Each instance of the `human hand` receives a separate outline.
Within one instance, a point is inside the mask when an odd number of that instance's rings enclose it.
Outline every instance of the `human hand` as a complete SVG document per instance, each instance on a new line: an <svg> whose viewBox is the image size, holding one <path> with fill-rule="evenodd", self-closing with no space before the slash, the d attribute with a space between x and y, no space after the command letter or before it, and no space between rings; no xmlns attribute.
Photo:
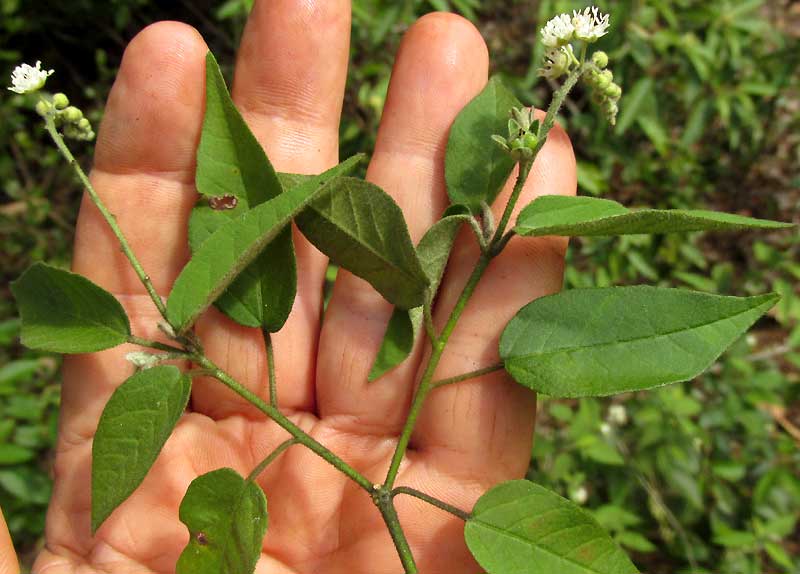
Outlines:
<svg viewBox="0 0 800 574"><path fill-rule="evenodd" d="M178 506L190 482L199 475L226 465L245 475L288 436L247 403L214 381L194 379L191 403L143 484L92 537L90 527L91 444L99 416L112 391L131 373L120 366L130 346L65 359L61 423L55 468L55 486L47 521L47 546L34 565L35 574L172 572L189 535L178 519ZM147 28L128 47L101 126L91 180L119 223L159 292L165 295L189 256L185 227L195 201L194 160L203 114L206 45L194 29L166 21ZM325 258L295 231L298 266L298 296L286 326L274 336L279 406L295 423L376 483L385 477L428 345L421 340L408 361L373 384L366 381L392 307L365 282L342 270L321 323ZM350 6L346 0L277 0L257 2L244 33L232 95L278 171L316 174L338 162L338 129L349 49ZM476 29L458 16L435 14L424 17L407 32L399 51L368 178L392 195L404 211L415 242L447 206L442 162L448 129L459 110L485 85L488 71L487 49ZM397 574L403 571L378 509L364 492L302 445L292 446L258 478L269 500L270 524L256 572L275 574ZM434 391L424 407L397 482L435 495L460 508L469 509L480 494L497 482L523 475L528 464L535 411L535 396L497 373ZM565 241L541 238L511 244L491 265L459 323L436 373L437 380L496 363L498 333L517 309L531 299L560 289ZM73 268L113 293L125 306L136 334L156 340L158 314L95 207L84 200L78 224ZM397 509L420 570L424 574L477 572L463 541L463 522L414 498L397 497ZM266 397L267 365L261 332L239 326L212 309L196 326L208 356L259 395ZM575 193L575 164L567 136L555 130L537 159L520 207L540 193ZM447 316L479 254L474 238L465 232L453 253L434 313L440 322Z"/></svg>

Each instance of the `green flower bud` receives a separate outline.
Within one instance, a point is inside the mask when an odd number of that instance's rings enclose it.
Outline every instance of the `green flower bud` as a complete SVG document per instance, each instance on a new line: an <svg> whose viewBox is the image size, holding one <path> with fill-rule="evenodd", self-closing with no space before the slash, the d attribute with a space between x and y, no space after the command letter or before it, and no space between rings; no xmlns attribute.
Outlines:
<svg viewBox="0 0 800 574"><path fill-rule="evenodd" d="M51 103L44 100L41 100L35 104L35 110L40 116L45 117L50 113L53 107Z"/></svg>
<svg viewBox="0 0 800 574"><path fill-rule="evenodd" d="M69 101L66 95L62 93L56 93L53 97L53 103L54 107L58 110L62 110L69 105Z"/></svg>
<svg viewBox="0 0 800 574"><path fill-rule="evenodd" d="M79 121L83 118L83 114L79 108L73 106L69 106L61 112L64 120L66 121L75 123Z"/></svg>
<svg viewBox="0 0 800 574"><path fill-rule="evenodd" d="M91 129L91 125L88 119L84 117L79 120L77 124L78 128L84 131L88 131Z"/></svg>
<svg viewBox="0 0 800 574"><path fill-rule="evenodd" d="M539 140L537 135L532 133L527 133L522 137L522 142L525 147L530 149L534 149L537 145Z"/></svg>
<svg viewBox="0 0 800 574"><path fill-rule="evenodd" d="M607 67L609 60L608 55L602 51L598 51L592 54L592 63L598 67L598 68L603 69Z"/></svg>
<svg viewBox="0 0 800 574"><path fill-rule="evenodd" d="M617 83L612 83L606 87L604 91L605 95L613 100L617 100L621 97L622 91L621 87Z"/></svg>

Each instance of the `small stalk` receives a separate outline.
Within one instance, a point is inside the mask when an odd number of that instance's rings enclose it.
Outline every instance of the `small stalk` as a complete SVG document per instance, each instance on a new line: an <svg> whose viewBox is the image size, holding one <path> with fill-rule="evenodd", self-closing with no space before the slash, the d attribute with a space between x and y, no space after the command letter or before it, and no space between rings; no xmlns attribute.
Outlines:
<svg viewBox="0 0 800 574"><path fill-rule="evenodd" d="M436 381L430 384L433 389L434 389L467 380L485 375L503 369L503 364L499 363L494 365L456 376Z"/></svg>
<svg viewBox="0 0 800 574"><path fill-rule="evenodd" d="M254 468L247 478L247 482L252 482L276 459L287 449L292 446L300 442L295 438L291 438L286 440L277 447L263 460Z"/></svg>
<svg viewBox="0 0 800 574"><path fill-rule="evenodd" d="M265 343L268 366L269 392L270 402L271 406L277 409L278 407L277 385L275 367L274 351L272 339L270 332L264 329L263 332Z"/></svg>
<svg viewBox="0 0 800 574"><path fill-rule="evenodd" d="M121 248L162 317L166 320L167 316L166 306L155 289L148 274L146 273L116 221L116 217L109 211L93 187L88 177L77 162L58 131L51 115L44 116L46 130L50 135L59 151L73 169L89 195L92 201L110 227L120 244Z"/></svg>
<svg viewBox="0 0 800 574"><path fill-rule="evenodd" d="M183 349L159 342L146 339L131 335L128 338L128 342L139 346L146 347L163 351L170 353L188 355L188 353Z"/></svg>
<svg viewBox="0 0 800 574"><path fill-rule="evenodd" d="M470 513L464 511L456 507L429 495L415 489L408 487L396 487L391 492L392 497L402 494L408 495L419 499L431 505L447 512L465 521L469 520L471 517Z"/></svg>

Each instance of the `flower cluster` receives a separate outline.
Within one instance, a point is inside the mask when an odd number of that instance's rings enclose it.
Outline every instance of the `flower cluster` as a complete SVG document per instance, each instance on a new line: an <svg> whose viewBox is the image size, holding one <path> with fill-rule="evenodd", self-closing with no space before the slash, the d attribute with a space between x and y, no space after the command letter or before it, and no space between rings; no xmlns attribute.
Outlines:
<svg viewBox="0 0 800 574"><path fill-rule="evenodd" d="M613 82L613 73L608 68L608 56L603 51L592 54L590 62L586 62L586 47L608 33L610 22L609 15L601 13L597 7L591 6L581 10L573 11L572 16L568 14L560 14L549 20L541 30L542 42L548 49L545 54L543 66L538 72L547 79L555 80L574 71L581 74L581 78L592 89L594 101L601 106L606 117L613 126L618 112L618 104L622 91L621 87ZM581 59L577 59L572 41L581 42L580 49Z"/></svg>
<svg viewBox="0 0 800 574"><path fill-rule="evenodd" d="M43 87L48 77L55 72L52 70L41 70L41 61L37 61L34 67L24 63L16 67L12 72L11 81L12 85L7 89L19 94L23 94L35 92Z"/></svg>
<svg viewBox="0 0 800 574"><path fill-rule="evenodd" d="M95 134L89 121L77 107L69 105L69 101L66 95L62 93L56 93L52 97L45 95L37 102L35 109L42 117L51 118L56 126L60 128L65 137L87 141L94 139ZM11 85L8 89L19 94L29 94L40 90L44 85L47 79L54 71L41 69L41 62L37 61L35 67L23 63L15 68L11 76Z"/></svg>
<svg viewBox="0 0 800 574"><path fill-rule="evenodd" d="M595 42L609 31L610 19L609 15L600 13L598 7L588 7L581 11L573 11L572 18L567 14L560 14L549 20L541 30L543 44L550 48L560 48L570 43L573 39L590 43Z"/></svg>
<svg viewBox="0 0 800 574"><path fill-rule="evenodd" d="M539 120L533 120L533 108L518 108L514 107L511 111L511 117L508 122L508 137L497 135L492 136L493 141L516 160L524 158L532 158L539 143Z"/></svg>

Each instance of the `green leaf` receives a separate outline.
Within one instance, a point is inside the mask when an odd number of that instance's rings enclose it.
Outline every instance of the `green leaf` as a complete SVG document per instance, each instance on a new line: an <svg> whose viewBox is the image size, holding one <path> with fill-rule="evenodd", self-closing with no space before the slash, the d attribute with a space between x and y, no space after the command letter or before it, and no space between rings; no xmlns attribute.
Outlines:
<svg viewBox="0 0 800 574"><path fill-rule="evenodd" d="M731 231L747 229L772 229L791 228L793 224L757 219L731 214L702 210L663 210L645 209L633 211L614 201L592 197L543 196L536 199L523 209L518 218L514 231L522 236L597 236L668 233L699 231Z"/></svg>
<svg viewBox="0 0 800 574"><path fill-rule="evenodd" d="M92 447L92 531L96 531L114 510L131 495L144 479L187 405L192 381L175 367L162 365L141 371L128 379L115 390L105 407L99 421Z"/></svg>
<svg viewBox="0 0 800 574"><path fill-rule="evenodd" d="M179 513L180 519L189 529L190 541L178 559L176 574L253 574L261 551L263 539L268 524L267 501L261 488L252 482L246 481L232 469L224 468L200 476L191 483L181 504Z"/></svg>
<svg viewBox="0 0 800 574"><path fill-rule="evenodd" d="M368 381L373 382L402 363L410 354L421 328L423 319L422 307L418 307L408 310L395 308L391 316L380 347L368 376Z"/></svg>
<svg viewBox="0 0 800 574"><path fill-rule="evenodd" d="M380 348L371 368L368 378L369 383L376 380L403 362L410 354L421 329L423 314L421 306L409 310L395 309L390 319ZM432 226L421 239L416 250L421 266L429 282L428 303L432 303L437 291L456 237L461 225L472 217L462 213L453 215L447 215ZM450 207L460 209L455 205Z"/></svg>
<svg viewBox="0 0 800 574"><path fill-rule="evenodd" d="M20 278L11 284L11 289L17 301L22 319L21 342L29 348L61 353L86 353L110 348L126 342L131 333L128 317L120 303L109 293L82 276L41 263L36 263L26 270Z"/></svg>
<svg viewBox="0 0 800 574"><path fill-rule="evenodd" d="M297 218L298 227L309 240L335 263L369 282L386 299L400 308L409 309L422 304L428 284L427 278L421 267L409 235L402 211L392 198L377 186L365 181L350 177L336 180L328 192L314 200Z"/></svg>
<svg viewBox="0 0 800 574"><path fill-rule="evenodd" d="M338 177L352 171L362 158L359 154L320 175L310 178L304 184L287 191L247 212L217 229L198 249L176 280L167 302L167 317L177 332L183 332L190 328L199 315L221 295L245 268L253 262L270 242L277 238L290 222L308 203L331 187Z"/></svg>
<svg viewBox="0 0 800 574"><path fill-rule="evenodd" d="M537 299L521 309L505 328L500 341L500 353L506 369L517 382L534 390L556 397L604 396L617 393L646 389L691 379L709 367L716 358L780 298L774 294L743 298L713 295L685 290L635 286L573 290Z"/></svg>
<svg viewBox="0 0 800 574"><path fill-rule="evenodd" d="M237 278L217 300L214 305L235 321L248 327L263 327L272 332L276 332L283 326L292 308L296 293L296 262L291 229L288 225ZM189 223L189 240L194 252L198 251L205 240L217 229L241 213L238 209L221 211L213 209L205 205L199 205L193 210Z"/></svg>
<svg viewBox="0 0 800 574"><path fill-rule="evenodd" d="M497 77L491 79L481 92L463 108L456 118L450 130L445 159L445 175L450 202L467 204L475 215L481 212L481 202L492 204L514 167L514 159L490 140L493 134L507 135L511 107L521 107L520 103Z"/></svg>
<svg viewBox="0 0 800 574"><path fill-rule="evenodd" d="M541 486L524 480L518 480L500 484L482 496L475 505L472 518L465 525L465 539L472 554L488 574L536 574L556 572L560 574L633 574L639 572L628 558L591 515L576 505Z"/></svg>
<svg viewBox="0 0 800 574"><path fill-rule="evenodd" d="M201 194L213 197L236 197L238 209L216 210L204 204L198 205L193 212L189 226L189 238L193 251L197 251L205 240L217 229L242 213L279 195L283 191L278 177L261 146L234 105L214 56L209 52L206 59L206 107L202 132L197 154L196 187ZM290 228L278 236L241 274L215 302L218 308L238 323L252 327L263 327L272 332L279 330L288 318L296 293L296 264Z"/></svg>
<svg viewBox="0 0 800 574"><path fill-rule="evenodd" d="M233 103L218 65L212 54L208 52L206 58L206 107L202 131L197 153L196 187L199 193L213 197L232 195L247 201L251 208L281 194L282 189L276 173L261 146Z"/></svg>

